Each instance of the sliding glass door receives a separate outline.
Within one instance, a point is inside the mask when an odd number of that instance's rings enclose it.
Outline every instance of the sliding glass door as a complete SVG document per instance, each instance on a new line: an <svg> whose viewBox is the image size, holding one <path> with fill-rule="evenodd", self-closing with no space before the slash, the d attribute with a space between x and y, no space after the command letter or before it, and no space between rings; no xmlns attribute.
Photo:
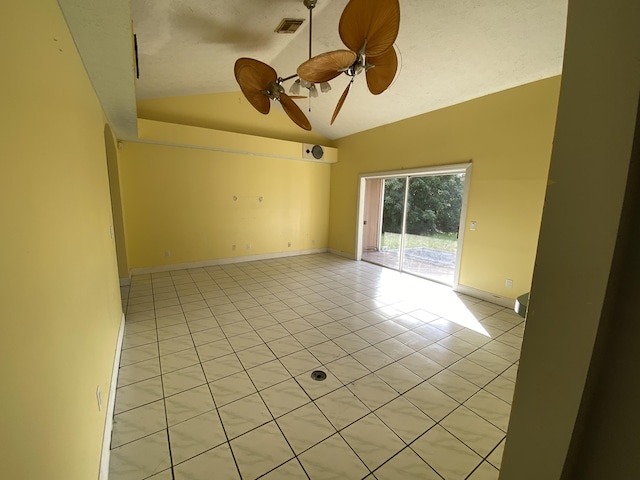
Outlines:
<svg viewBox="0 0 640 480"><path fill-rule="evenodd" d="M465 188L465 169L450 173L403 175L367 179L364 183L365 213L364 227L367 241L363 239L361 259L447 284L453 285L456 277L459 242L459 231Z"/></svg>

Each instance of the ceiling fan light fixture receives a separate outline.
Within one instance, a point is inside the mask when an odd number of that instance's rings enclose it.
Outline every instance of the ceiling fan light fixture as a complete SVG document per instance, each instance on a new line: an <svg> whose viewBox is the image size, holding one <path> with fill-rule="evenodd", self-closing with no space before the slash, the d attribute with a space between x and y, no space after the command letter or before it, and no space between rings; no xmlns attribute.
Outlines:
<svg viewBox="0 0 640 480"><path fill-rule="evenodd" d="M302 78L300 78L300 85L304 88L305 88L309 89L313 84L313 83L306 80Z"/></svg>
<svg viewBox="0 0 640 480"><path fill-rule="evenodd" d="M311 84L309 88L309 96L313 98L317 98L318 96L318 92L316 87L315 84Z"/></svg>
<svg viewBox="0 0 640 480"><path fill-rule="evenodd" d="M321 82L320 85L320 89L322 93L328 93L330 90L331 92L331 87L329 83L327 82Z"/></svg>
<svg viewBox="0 0 640 480"><path fill-rule="evenodd" d="M291 86L289 92L290 93L294 95L299 95L300 93L301 84L300 79L297 79Z"/></svg>

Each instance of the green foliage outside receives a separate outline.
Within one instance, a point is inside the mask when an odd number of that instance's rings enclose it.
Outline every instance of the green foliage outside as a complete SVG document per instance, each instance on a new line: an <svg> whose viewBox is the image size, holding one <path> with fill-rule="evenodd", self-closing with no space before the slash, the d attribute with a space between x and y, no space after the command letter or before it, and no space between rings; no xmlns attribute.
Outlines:
<svg viewBox="0 0 640 480"><path fill-rule="evenodd" d="M457 234L459 225L464 179L463 174L417 177L411 177L409 181L408 204L406 233L419 236L439 234ZM383 235L387 233L402 233L402 219L405 190L405 178L391 178L385 179L384 186Z"/></svg>

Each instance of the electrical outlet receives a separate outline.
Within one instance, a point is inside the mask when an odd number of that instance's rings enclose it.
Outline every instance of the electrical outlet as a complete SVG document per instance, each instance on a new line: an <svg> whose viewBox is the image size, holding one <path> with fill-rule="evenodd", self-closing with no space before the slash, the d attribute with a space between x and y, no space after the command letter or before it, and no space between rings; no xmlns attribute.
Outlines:
<svg viewBox="0 0 640 480"><path fill-rule="evenodd" d="M99 411L101 411L102 406L102 402L100 385L98 385L96 391L96 395L98 407Z"/></svg>
<svg viewBox="0 0 640 480"><path fill-rule="evenodd" d="M246 244L246 249L248 249L246 250L251 249L251 244Z"/></svg>
<svg viewBox="0 0 640 480"><path fill-rule="evenodd" d="M231 250L234 251L236 250L236 245L234 244L232 245L231 246Z"/></svg>
<svg viewBox="0 0 640 480"><path fill-rule="evenodd" d="M288 242L288 247L291 247L291 242Z"/></svg>
<svg viewBox="0 0 640 480"><path fill-rule="evenodd" d="M513 280L511 279L506 279L506 280L505 284L506 288L512 288L513 286Z"/></svg>
<svg viewBox="0 0 640 480"><path fill-rule="evenodd" d="M169 250L165 250L164 255L165 257L169 257L171 256L171 252Z"/></svg>
<svg viewBox="0 0 640 480"><path fill-rule="evenodd" d="M470 224L470 230L475 231L477 227L477 222L475 221L471 221Z"/></svg>

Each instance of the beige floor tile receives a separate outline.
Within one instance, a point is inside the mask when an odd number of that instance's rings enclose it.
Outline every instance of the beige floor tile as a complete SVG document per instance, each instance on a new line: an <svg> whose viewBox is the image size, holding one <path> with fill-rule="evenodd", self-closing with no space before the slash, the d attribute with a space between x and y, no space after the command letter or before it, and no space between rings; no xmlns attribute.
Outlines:
<svg viewBox="0 0 640 480"><path fill-rule="evenodd" d="M239 474L228 444L226 443L217 447L176 466L174 469L175 475L175 480L195 480L210 477L212 472L216 472L215 475L216 480L241 480Z"/></svg>
<svg viewBox="0 0 640 480"><path fill-rule="evenodd" d="M173 464L175 465L183 462L223 443L226 442L226 437L217 411L213 410L177 424L169 428L169 437L171 448Z"/></svg>
<svg viewBox="0 0 640 480"><path fill-rule="evenodd" d="M382 422L378 417L373 414L369 414L341 431L341 435L347 442L369 469L373 470L396 454L405 447L405 443Z"/></svg>
<svg viewBox="0 0 640 480"><path fill-rule="evenodd" d="M256 478L272 470L293 458L294 454L274 421L272 421L231 441L231 446L239 469L243 478Z"/></svg>
<svg viewBox="0 0 640 480"><path fill-rule="evenodd" d="M424 435L414 442L410 447L438 473L447 480L460 479L466 478L467 475L481 463L482 458L453 436L441 427L437 425Z"/></svg>
<svg viewBox="0 0 640 480"><path fill-rule="evenodd" d="M348 478L363 478L368 472L367 468L351 449L338 433L303 453L299 456L299 460L312 480L340 480ZM326 460L331 458L331 462Z"/></svg>
<svg viewBox="0 0 640 480"><path fill-rule="evenodd" d="M378 480L441 480L441 477L418 455L414 451L407 447L394 457L387 462L374 472L375 476Z"/></svg>

